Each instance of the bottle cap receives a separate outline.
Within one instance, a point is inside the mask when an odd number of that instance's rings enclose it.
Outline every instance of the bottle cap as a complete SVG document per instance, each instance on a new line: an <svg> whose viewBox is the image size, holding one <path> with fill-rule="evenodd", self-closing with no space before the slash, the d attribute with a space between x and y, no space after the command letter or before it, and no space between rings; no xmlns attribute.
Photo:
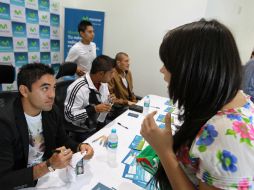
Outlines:
<svg viewBox="0 0 254 190"><path fill-rule="evenodd" d="M116 133L116 129L114 127L111 131L111 133Z"/></svg>

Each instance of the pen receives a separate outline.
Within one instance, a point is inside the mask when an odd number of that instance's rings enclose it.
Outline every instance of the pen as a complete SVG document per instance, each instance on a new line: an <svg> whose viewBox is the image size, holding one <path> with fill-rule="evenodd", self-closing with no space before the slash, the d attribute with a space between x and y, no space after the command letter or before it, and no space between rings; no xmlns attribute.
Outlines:
<svg viewBox="0 0 254 190"><path fill-rule="evenodd" d="M118 122L117 124L127 129L129 128L125 126Z"/></svg>
<svg viewBox="0 0 254 190"><path fill-rule="evenodd" d="M96 142L97 141L103 137L104 136L101 136L97 138L92 141L92 143Z"/></svg>
<svg viewBox="0 0 254 190"><path fill-rule="evenodd" d="M154 106L150 106L150 107L158 109L160 109L160 107Z"/></svg>

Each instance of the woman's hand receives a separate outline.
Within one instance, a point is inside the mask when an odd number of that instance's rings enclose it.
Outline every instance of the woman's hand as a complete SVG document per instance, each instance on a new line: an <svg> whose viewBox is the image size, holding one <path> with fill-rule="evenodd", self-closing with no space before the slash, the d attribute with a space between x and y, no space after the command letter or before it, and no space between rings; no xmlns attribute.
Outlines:
<svg viewBox="0 0 254 190"><path fill-rule="evenodd" d="M157 153L159 156L161 153L165 153L165 151L170 151L168 152L173 153L173 141L171 125L171 117L169 113L166 115L165 120L165 129L160 129L155 122L154 117L153 119L154 115L158 112L154 111L146 116L142 124L140 133L145 139L153 148Z"/></svg>

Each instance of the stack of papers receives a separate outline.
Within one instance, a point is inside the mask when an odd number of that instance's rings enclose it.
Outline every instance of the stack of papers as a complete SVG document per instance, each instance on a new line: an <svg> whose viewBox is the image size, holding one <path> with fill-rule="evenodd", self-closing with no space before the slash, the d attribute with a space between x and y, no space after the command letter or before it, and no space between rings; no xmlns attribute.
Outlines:
<svg viewBox="0 0 254 190"><path fill-rule="evenodd" d="M135 184L145 189L150 190L155 189L148 183L152 177L151 174L144 170L141 165L136 162L136 158L145 145L145 141L142 136L136 135L131 143L129 147L131 149L122 161L123 164L125 164L125 168L122 177L130 180Z"/></svg>

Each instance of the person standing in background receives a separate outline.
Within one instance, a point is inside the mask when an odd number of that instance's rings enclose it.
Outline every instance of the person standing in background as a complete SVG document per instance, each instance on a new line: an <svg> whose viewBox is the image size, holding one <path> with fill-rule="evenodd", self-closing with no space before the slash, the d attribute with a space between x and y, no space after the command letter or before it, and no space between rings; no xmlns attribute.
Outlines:
<svg viewBox="0 0 254 190"><path fill-rule="evenodd" d="M94 37L94 29L92 23L88 21L84 20L83 20L79 23L78 27L78 31L80 35L81 39L80 41L73 45L69 51L69 52L65 61L66 62L74 62L78 65L76 73L78 76L82 76L86 73L90 71L92 62L96 57L96 45L93 41Z"/></svg>

